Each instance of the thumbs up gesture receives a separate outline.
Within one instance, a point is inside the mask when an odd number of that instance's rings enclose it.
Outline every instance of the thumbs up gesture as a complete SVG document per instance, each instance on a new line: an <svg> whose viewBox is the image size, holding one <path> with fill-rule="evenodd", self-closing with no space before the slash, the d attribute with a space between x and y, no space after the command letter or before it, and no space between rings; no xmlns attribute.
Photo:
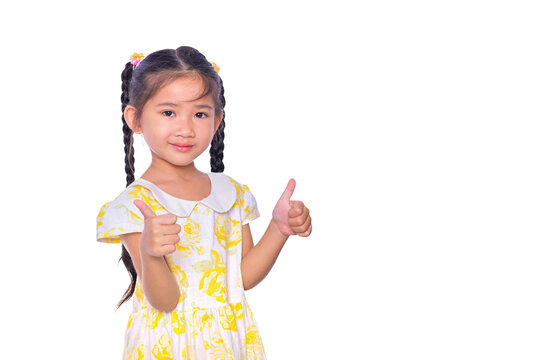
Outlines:
<svg viewBox="0 0 541 360"><path fill-rule="evenodd" d="M305 237L309 236L312 230L311 219L308 208L306 208L302 201L290 200L292 194L293 194L296 184L294 179L290 179L284 192L279 199L272 212L273 219L276 223L281 233L286 236L293 235L299 235Z"/></svg>
<svg viewBox="0 0 541 360"><path fill-rule="evenodd" d="M138 199L133 202L139 209L144 217L144 226L139 243L140 251L154 257L160 257L171 253L176 250L176 243L180 241L179 233L181 229L180 225L176 224L177 218L175 215L169 213L157 216L146 203Z"/></svg>

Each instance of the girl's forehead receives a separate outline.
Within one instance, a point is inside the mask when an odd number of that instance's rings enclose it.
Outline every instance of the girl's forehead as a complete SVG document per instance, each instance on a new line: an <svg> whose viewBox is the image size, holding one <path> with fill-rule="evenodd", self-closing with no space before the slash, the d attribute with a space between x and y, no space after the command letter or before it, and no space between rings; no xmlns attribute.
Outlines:
<svg viewBox="0 0 541 360"><path fill-rule="evenodd" d="M164 102L175 103L192 102L198 100L203 101L208 100L212 100L212 97L210 93L203 96L205 93L205 89L204 84L201 78L197 76L184 76L173 80L161 87L149 101L155 103L160 103Z"/></svg>

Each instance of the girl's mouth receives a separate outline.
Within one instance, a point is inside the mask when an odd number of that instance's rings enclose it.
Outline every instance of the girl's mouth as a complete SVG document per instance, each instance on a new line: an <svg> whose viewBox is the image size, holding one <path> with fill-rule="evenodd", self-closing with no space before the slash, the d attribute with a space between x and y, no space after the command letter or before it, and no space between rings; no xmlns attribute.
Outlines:
<svg viewBox="0 0 541 360"><path fill-rule="evenodd" d="M178 150L183 151L187 151L191 149L193 145L182 145L172 144L173 148L174 147Z"/></svg>

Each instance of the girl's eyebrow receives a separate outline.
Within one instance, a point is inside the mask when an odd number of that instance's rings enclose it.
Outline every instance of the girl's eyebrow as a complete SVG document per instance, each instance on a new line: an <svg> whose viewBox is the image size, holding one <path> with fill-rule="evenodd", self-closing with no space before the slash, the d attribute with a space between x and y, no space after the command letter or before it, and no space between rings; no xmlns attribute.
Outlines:
<svg viewBox="0 0 541 360"><path fill-rule="evenodd" d="M201 108L207 108L211 110L213 109L213 106L212 106L205 104L198 104L200 105L195 105L196 107Z"/></svg>
<svg viewBox="0 0 541 360"><path fill-rule="evenodd" d="M176 103L170 102L165 102L155 105L158 107L167 106L172 107L176 107L177 105ZM212 106L205 104L197 104L199 105L194 105L198 108L207 108L211 110L213 109L213 106Z"/></svg>
<svg viewBox="0 0 541 360"><path fill-rule="evenodd" d="M160 103L155 106L161 107L162 106L167 106L176 107L177 105L176 103L170 102L162 102L164 103Z"/></svg>

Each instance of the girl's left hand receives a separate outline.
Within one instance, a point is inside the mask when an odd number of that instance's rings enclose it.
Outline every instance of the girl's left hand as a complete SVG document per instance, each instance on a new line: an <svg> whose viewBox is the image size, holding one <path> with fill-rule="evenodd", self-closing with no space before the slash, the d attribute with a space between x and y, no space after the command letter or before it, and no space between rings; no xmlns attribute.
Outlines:
<svg viewBox="0 0 541 360"><path fill-rule="evenodd" d="M308 208L304 205L302 201L290 200L296 184L294 179L290 179L284 192L278 201L272 212L273 219L277 225L281 233L286 236L293 235L297 235L305 237L309 236L312 230L310 212Z"/></svg>

